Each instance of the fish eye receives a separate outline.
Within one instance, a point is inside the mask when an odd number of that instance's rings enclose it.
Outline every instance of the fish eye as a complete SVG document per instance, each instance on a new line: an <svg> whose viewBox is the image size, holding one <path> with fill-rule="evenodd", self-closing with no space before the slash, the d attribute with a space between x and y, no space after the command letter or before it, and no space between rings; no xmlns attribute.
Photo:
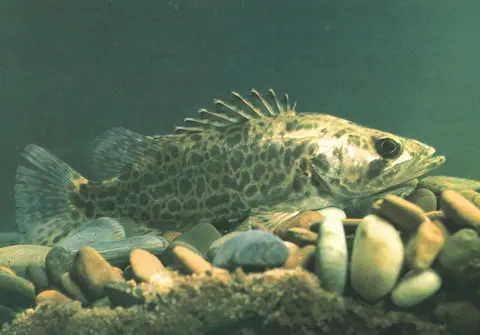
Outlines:
<svg viewBox="0 0 480 335"><path fill-rule="evenodd" d="M382 138L375 141L375 149L380 156L384 158L389 159L395 158L399 156L402 150L402 147L400 143L390 138Z"/></svg>

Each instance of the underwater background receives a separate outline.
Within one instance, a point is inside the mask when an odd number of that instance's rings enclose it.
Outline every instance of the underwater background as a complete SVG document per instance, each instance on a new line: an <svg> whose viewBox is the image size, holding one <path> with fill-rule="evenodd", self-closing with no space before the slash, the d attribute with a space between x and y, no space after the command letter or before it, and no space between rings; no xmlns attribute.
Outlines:
<svg viewBox="0 0 480 335"><path fill-rule="evenodd" d="M214 98L228 98L232 89L246 95L252 87L262 91L272 88L279 93L288 92L292 100L298 102L298 112L321 112L343 117L364 125L415 138L436 147L439 154L447 155L447 163L433 173L480 179L480 38L479 1L359 1L345 0L259 1L183 0L153 1L98 0L64 1L2 0L0 6L0 203L2 230L15 229L13 191L16 167L21 160L20 154L26 144L35 143L47 148L85 175L89 176L87 152L95 137L110 127L121 126L146 134L168 133L187 116L195 116L198 109L211 106Z"/></svg>

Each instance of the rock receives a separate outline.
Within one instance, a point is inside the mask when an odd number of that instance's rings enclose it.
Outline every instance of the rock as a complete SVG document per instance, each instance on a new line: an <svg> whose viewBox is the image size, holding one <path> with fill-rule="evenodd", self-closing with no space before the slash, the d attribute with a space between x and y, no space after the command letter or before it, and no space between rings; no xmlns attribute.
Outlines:
<svg viewBox="0 0 480 335"><path fill-rule="evenodd" d="M346 237L342 221L346 216L345 211L335 208L327 208L320 211L324 218L323 222L319 226L318 238L316 246L315 265L315 274L319 277L322 288L328 291L342 294L345 288L347 278L348 258L347 252Z"/></svg>
<svg viewBox="0 0 480 335"><path fill-rule="evenodd" d="M480 229L480 208L468 200L463 196L457 192L452 190L446 190L441 193L440 202L440 208L444 211L445 215L455 222L457 224L461 226L467 226L476 229L478 232Z"/></svg>
<svg viewBox="0 0 480 335"><path fill-rule="evenodd" d="M175 246L173 250L173 255L183 264L185 268L189 270L190 273L200 274L204 273L213 269L212 265L202 257L188 248L181 246Z"/></svg>
<svg viewBox="0 0 480 335"><path fill-rule="evenodd" d="M435 309L434 315L438 321L448 325L449 329L456 334L480 334L480 310L469 301L457 300L459 301L449 301L440 303Z"/></svg>
<svg viewBox="0 0 480 335"><path fill-rule="evenodd" d="M73 281L69 272L65 272L62 276L62 286L65 292L70 296L84 304L88 304L88 300L86 296L81 289L78 284Z"/></svg>
<svg viewBox="0 0 480 335"><path fill-rule="evenodd" d="M73 261L71 274L73 279L85 293L93 298L97 298L102 297L105 283L109 281L124 281L123 277L116 271L113 268L96 250L90 247L84 247L79 250Z"/></svg>
<svg viewBox="0 0 480 335"><path fill-rule="evenodd" d="M202 257L206 257L207 252L211 244L216 240L222 237L222 234L210 223L203 222L194 226L186 231L181 235L174 240L171 245L171 249L177 246L183 246L188 248L193 247L195 252L199 252Z"/></svg>
<svg viewBox="0 0 480 335"><path fill-rule="evenodd" d="M24 308L33 307L35 300L35 288L33 284L29 281L18 276L13 276L9 274L5 273L0 273L0 300L2 304L7 306L13 309L18 308Z"/></svg>
<svg viewBox="0 0 480 335"><path fill-rule="evenodd" d="M404 199L395 195L388 195L375 203L373 209L373 213L385 218L391 222L402 231L411 233L416 231L419 226L425 219L425 214L420 207Z"/></svg>
<svg viewBox="0 0 480 335"><path fill-rule="evenodd" d="M38 293L45 290L49 288L49 283L46 271L44 267L38 264L33 263L28 265L26 271L26 276L34 285L37 293Z"/></svg>
<svg viewBox="0 0 480 335"><path fill-rule="evenodd" d="M438 257L438 263L442 270L452 278L461 283L468 284L478 282L480 279L480 238L476 231L467 228L460 230L448 237L443 248Z"/></svg>
<svg viewBox="0 0 480 335"><path fill-rule="evenodd" d="M125 232L121 224L112 218L106 217L101 217L92 220L81 230L60 241L57 246L63 247L69 250L74 250L76 251L82 247L91 245L96 243L116 241L125 239Z"/></svg>
<svg viewBox="0 0 480 335"><path fill-rule="evenodd" d="M206 255L208 260L212 261L221 246L222 245L228 240L240 233L239 231L234 231L225 235L214 241L213 241L208 250Z"/></svg>
<svg viewBox="0 0 480 335"><path fill-rule="evenodd" d="M286 260L289 254L288 249L280 238L273 234L259 230L252 230L254 231L241 232L227 241L221 246L213 260L213 265L219 267L227 269L232 269L239 267L255 270L277 267L282 265Z"/></svg>
<svg viewBox="0 0 480 335"><path fill-rule="evenodd" d="M15 317L16 315L15 311L14 311L10 308L6 306L0 305L0 324L12 321Z"/></svg>
<svg viewBox="0 0 480 335"><path fill-rule="evenodd" d="M145 300L143 290L139 288L134 287L126 282L120 282L106 282L104 286L104 290L105 294L110 300L114 306L129 307L135 305L140 305L144 304Z"/></svg>
<svg viewBox="0 0 480 335"><path fill-rule="evenodd" d="M71 271L74 258L74 254L66 249L62 247L53 247L48 254L45 261L46 271L49 279L51 283L58 287L62 287L61 286L62 275L66 272L70 272Z"/></svg>
<svg viewBox="0 0 480 335"><path fill-rule="evenodd" d="M297 251L289 254L289 256L285 262L283 266L287 269L294 269L298 267L302 268L307 269L314 259L316 250L316 245L308 245L303 247L302 247Z"/></svg>
<svg viewBox="0 0 480 335"><path fill-rule="evenodd" d="M404 275L404 276L393 290L391 296L393 304L401 308L407 308L412 307L432 296L439 290L442 284L442 280L438 274L429 268L428 270L420 271L413 270Z"/></svg>
<svg viewBox="0 0 480 335"><path fill-rule="evenodd" d="M448 235L448 232L441 222L437 221L432 222L430 219L426 218L424 222L420 226L415 234L412 236L407 244L405 251L405 256L407 264L414 269L426 269L430 267L443 247Z"/></svg>
<svg viewBox="0 0 480 335"><path fill-rule="evenodd" d="M0 266L5 266L13 270L16 274L20 276L25 277L26 269L29 264L35 263L40 265L44 265L46 257L48 253L51 249L51 247L42 246L38 245L16 245L0 248Z"/></svg>
<svg viewBox="0 0 480 335"><path fill-rule="evenodd" d="M351 284L354 290L364 299L369 302L372 302L383 297L392 290L399 276L402 267L404 256L403 244L400 238L399 233L390 223L375 215L371 214L364 217L356 232L354 242L352 254L350 274Z"/></svg>
<svg viewBox="0 0 480 335"><path fill-rule="evenodd" d="M130 264L134 273L135 277L143 281L148 282L151 276L156 273L164 270L165 268L159 259L154 255L144 250L140 249L134 249L130 255Z"/></svg>
<svg viewBox="0 0 480 335"><path fill-rule="evenodd" d="M55 303L59 304L72 302L72 300L57 290L47 290L43 291L37 295L35 301L36 305L38 305L44 303Z"/></svg>
<svg viewBox="0 0 480 335"><path fill-rule="evenodd" d="M290 228L302 228L308 230L312 224L318 223L323 221L323 215L316 211L303 211L292 217L282 221L278 223L272 232L284 240L287 233Z"/></svg>
<svg viewBox="0 0 480 335"><path fill-rule="evenodd" d="M437 211L437 199L435 193L430 190L426 188L418 188L412 192L406 199L407 200L413 203L419 207L425 212Z"/></svg>
<svg viewBox="0 0 480 335"><path fill-rule="evenodd" d="M0 266L0 273L6 273L12 275L16 275L14 271L13 270L9 268L4 266Z"/></svg>
<svg viewBox="0 0 480 335"><path fill-rule="evenodd" d="M455 177L443 176L431 176L421 179L419 186L430 189L435 193L438 194L445 190L454 190L458 191L465 190L476 190L480 188L480 182L475 180Z"/></svg>
<svg viewBox="0 0 480 335"><path fill-rule="evenodd" d="M300 246L304 246L310 244L316 244L316 243L318 239L318 234L307 229L299 227L293 227L288 229L283 238L286 241L288 241L296 244Z"/></svg>

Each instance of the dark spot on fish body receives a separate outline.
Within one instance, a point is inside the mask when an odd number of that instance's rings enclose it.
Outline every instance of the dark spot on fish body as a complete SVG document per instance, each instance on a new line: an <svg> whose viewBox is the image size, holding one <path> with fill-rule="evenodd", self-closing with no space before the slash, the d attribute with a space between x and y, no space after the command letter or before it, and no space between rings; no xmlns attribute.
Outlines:
<svg viewBox="0 0 480 335"><path fill-rule="evenodd" d="M285 152L283 159L283 163L284 167L286 170L290 170L294 163L294 159L292 150L291 149L287 149Z"/></svg>
<svg viewBox="0 0 480 335"><path fill-rule="evenodd" d="M221 153L220 146L217 144L213 144L209 151L209 152L211 156L212 157L216 157L220 155Z"/></svg>
<svg viewBox="0 0 480 335"><path fill-rule="evenodd" d="M149 213L148 213L144 211L142 211L140 215L140 219L144 222L146 222L150 221L150 217Z"/></svg>
<svg viewBox="0 0 480 335"><path fill-rule="evenodd" d="M366 175L368 179L371 179L378 176L383 170L387 164L387 161L383 159L376 159L371 162L368 167L367 173Z"/></svg>
<svg viewBox="0 0 480 335"><path fill-rule="evenodd" d="M245 167L251 167L253 164L253 155L249 153L249 154L246 155L245 160Z"/></svg>
<svg viewBox="0 0 480 335"><path fill-rule="evenodd" d="M154 220L158 220L160 218L161 208L160 204L157 203L153 205L151 209L151 215Z"/></svg>
<svg viewBox="0 0 480 335"><path fill-rule="evenodd" d="M256 164L253 170L253 180L258 181L259 181L263 178L266 171L265 167L261 164Z"/></svg>
<svg viewBox="0 0 480 335"><path fill-rule="evenodd" d="M131 204L136 204L138 200L138 198L137 194L129 194L128 197L128 203Z"/></svg>
<svg viewBox="0 0 480 335"><path fill-rule="evenodd" d="M247 208L245 204L238 198L237 198L233 200L229 205L231 211L234 212L245 210Z"/></svg>
<svg viewBox="0 0 480 335"><path fill-rule="evenodd" d="M174 145L169 145L167 148L168 153L170 154L172 158L176 158L180 155L180 151L178 147Z"/></svg>
<svg viewBox="0 0 480 335"><path fill-rule="evenodd" d="M215 161L207 161L205 165L205 171L206 169L207 173L214 174L221 174L224 166L225 165L221 163L223 162Z"/></svg>
<svg viewBox="0 0 480 335"><path fill-rule="evenodd" d="M77 193L73 193L70 198L70 200L74 207L79 208L85 208L86 204L86 201Z"/></svg>
<svg viewBox="0 0 480 335"><path fill-rule="evenodd" d="M240 175L240 179L239 186L238 186L240 190L243 190L250 181L250 176L248 172L244 171L242 171Z"/></svg>
<svg viewBox="0 0 480 335"><path fill-rule="evenodd" d="M212 209L229 200L226 194L216 194L209 197L205 200L205 206L208 208Z"/></svg>
<svg viewBox="0 0 480 335"><path fill-rule="evenodd" d="M314 165L320 170L325 173L326 173L329 171L330 165L327 156L324 154L320 154L312 158L312 164Z"/></svg>
<svg viewBox="0 0 480 335"><path fill-rule="evenodd" d="M195 185L196 187L197 196L201 196L205 191L207 186L206 187L206 182L204 178L199 178L196 183Z"/></svg>
<svg viewBox="0 0 480 335"><path fill-rule="evenodd" d="M183 205L184 210L189 211L196 210L198 207L198 201L194 198L190 198L186 200Z"/></svg>
<svg viewBox="0 0 480 335"><path fill-rule="evenodd" d="M308 123L299 123L296 130L309 130L313 129L314 126L312 124Z"/></svg>
<svg viewBox="0 0 480 335"><path fill-rule="evenodd" d="M353 145L359 147L361 146L361 138L357 135L349 134L351 135L348 135L347 143L351 145Z"/></svg>
<svg viewBox="0 0 480 335"><path fill-rule="evenodd" d="M230 129L230 131L225 134L225 142L227 146L231 148L241 143L243 138L242 135L241 129L236 127L234 129Z"/></svg>
<svg viewBox="0 0 480 335"><path fill-rule="evenodd" d="M177 166L174 164L169 164L167 168L167 174L172 176L176 174L178 170Z"/></svg>
<svg viewBox="0 0 480 335"><path fill-rule="evenodd" d="M62 239L67 236L68 232L63 232L54 237L52 243L55 244L57 243Z"/></svg>
<svg viewBox="0 0 480 335"><path fill-rule="evenodd" d="M132 191L136 193L139 193L140 192L142 188L140 183L138 182L132 182L131 184L130 182L129 189Z"/></svg>
<svg viewBox="0 0 480 335"><path fill-rule="evenodd" d="M117 191L116 187L106 187L98 194L99 198L103 199L111 197L115 197L117 193Z"/></svg>
<svg viewBox="0 0 480 335"><path fill-rule="evenodd" d="M202 136L200 134L196 133L190 135L190 139L194 142L199 142L201 140Z"/></svg>
<svg viewBox="0 0 480 335"><path fill-rule="evenodd" d="M85 209L85 213L86 217L90 219L94 217L95 213L95 209L93 203L90 201L89 200L86 204Z"/></svg>
<svg viewBox="0 0 480 335"><path fill-rule="evenodd" d="M244 159L244 155L242 151L237 149L230 153L230 160L229 160L231 168L234 170L240 169L242 167Z"/></svg>
<svg viewBox="0 0 480 335"><path fill-rule="evenodd" d="M112 212L115 208L115 204L114 202L110 200L105 200L107 201L102 201L98 202L98 206L101 211Z"/></svg>
<svg viewBox="0 0 480 335"><path fill-rule="evenodd" d="M262 140L263 136L263 134L261 133L256 133L253 140L255 141L253 142L260 142Z"/></svg>
<svg viewBox="0 0 480 335"><path fill-rule="evenodd" d="M78 192L80 196L84 197L84 198L88 197L89 191L88 185L86 184L80 184Z"/></svg>
<svg viewBox="0 0 480 335"><path fill-rule="evenodd" d="M155 183L155 179L153 175L150 173L145 173L143 177L143 183L146 185L151 185Z"/></svg>
<svg viewBox="0 0 480 335"><path fill-rule="evenodd" d="M190 156L190 161L189 163L193 165L201 164L203 160L203 158L200 154L193 152L192 152Z"/></svg>
<svg viewBox="0 0 480 335"><path fill-rule="evenodd" d="M191 182L186 178L181 178L178 183L179 192L184 195L188 194L191 189L192 189Z"/></svg>
<svg viewBox="0 0 480 335"><path fill-rule="evenodd" d="M224 175L222 179L222 184L224 188L229 189L236 190L237 188L237 182L235 178L229 175Z"/></svg>
<svg viewBox="0 0 480 335"><path fill-rule="evenodd" d="M132 169L131 175L132 179L137 180L140 176L140 172L138 170L134 169L133 171Z"/></svg>
<svg viewBox="0 0 480 335"><path fill-rule="evenodd" d="M298 145L295 148L293 153L294 157L298 158L306 154L307 145L306 143L302 143Z"/></svg>
<svg viewBox="0 0 480 335"><path fill-rule="evenodd" d="M150 201L150 200L149 196L144 192L140 194L138 198L139 204L140 205L145 206L143 205L147 205Z"/></svg>
<svg viewBox="0 0 480 335"><path fill-rule="evenodd" d="M220 187L220 181L217 179L212 179L209 184L210 184L210 186L213 191L217 191Z"/></svg>
<svg viewBox="0 0 480 335"><path fill-rule="evenodd" d="M127 215L133 218L135 218L137 214L137 208L134 206L129 206L127 209Z"/></svg>
<svg viewBox="0 0 480 335"><path fill-rule="evenodd" d="M70 218L72 221L76 221L80 220L80 218L81 216L79 211L77 210L75 210L70 212Z"/></svg>
<svg viewBox="0 0 480 335"><path fill-rule="evenodd" d="M167 209L171 212L173 213L181 211L182 207L180 202L177 199L173 198L174 199L170 199L167 203Z"/></svg>
<svg viewBox="0 0 480 335"><path fill-rule="evenodd" d="M255 195L258 191L258 189L256 185L249 185L245 191L245 195L250 198L251 197Z"/></svg>
<svg viewBox="0 0 480 335"><path fill-rule="evenodd" d="M265 183L260 185L260 191L261 193L264 197L268 197L270 188L270 185Z"/></svg>
<svg viewBox="0 0 480 335"><path fill-rule="evenodd" d="M274 172L271 177L269 182L271 186L272 187L276 186L280 184L285 180L286 176L284 173L278 172Z"/></svg>
<svg viewBox="0 0 480 335"><path fill-rule="evenodd" d="M344 128L346 129L343 129L339 131L332 135L334 136L334 137L338 139L339 138L340 138L348 132L348 129Z"/></svg>
<svg viewBox="0 0 480 335"><path fill-rule="evenodd" d="M285 129L288 133L289 132L295 131L299 123L300 122L296 119L295 119L291 121L287 123L286 122Z"/></svg>
<svg viewBox="0 0 480 335"><path fill-rule="evenodd" d="M333 156L338 158L338 160L343 161L343 152L341 148L338 147L333 150Z"/></svg>
<svg viewBox="0 0 480 335"><path fill-rule="evenodd" d="M293 180L292 185L293 191L298 194L303 194L304 190L304 187L306 182L306 178L307 178L304 174L296 173L296 174Z"/></svg>

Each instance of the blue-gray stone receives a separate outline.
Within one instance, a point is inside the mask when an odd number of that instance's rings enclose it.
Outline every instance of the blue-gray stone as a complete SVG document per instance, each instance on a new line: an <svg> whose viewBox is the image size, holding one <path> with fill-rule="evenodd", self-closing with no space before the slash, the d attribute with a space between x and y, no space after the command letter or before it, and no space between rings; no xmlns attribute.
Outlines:
<svg viewBox="0 0 480 335"><path fill-rule="evenodd" d="M285 244L280 238L273 234L259 230L252 230L254 231L241 232L226 241L218 250L212 262L214 266L229 269L240 267L253 270L277 267L282 265L288 257L289 253L288 249Z"/></svg>

